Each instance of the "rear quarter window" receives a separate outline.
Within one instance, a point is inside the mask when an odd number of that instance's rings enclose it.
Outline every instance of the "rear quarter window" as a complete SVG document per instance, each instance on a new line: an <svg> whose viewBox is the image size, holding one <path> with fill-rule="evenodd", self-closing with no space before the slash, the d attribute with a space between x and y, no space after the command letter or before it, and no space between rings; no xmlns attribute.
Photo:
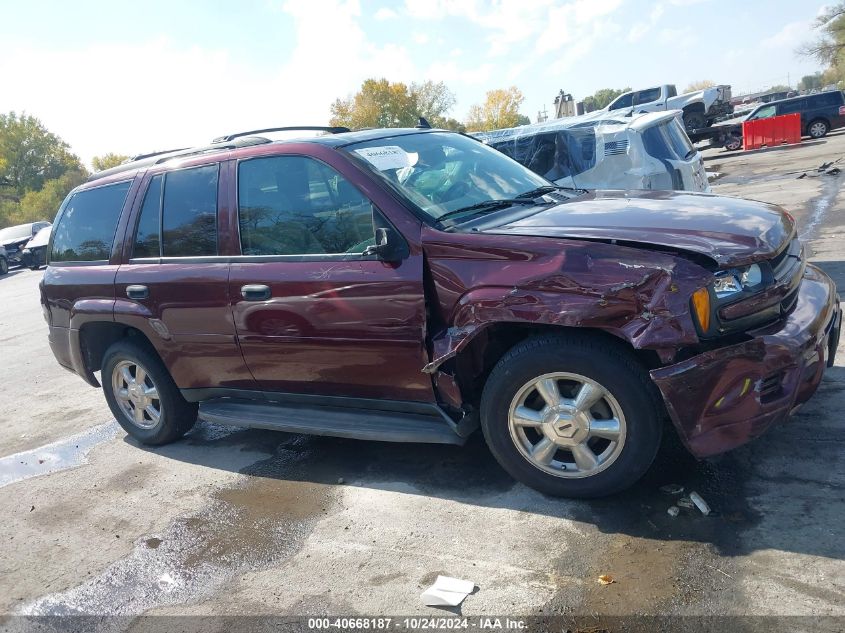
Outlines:
<svg viewBox="0 0 845 633"><path fill-rule="evenodd" d="M67 203L58 223L54 228L50 262L81 262L109 260L118 222L131 182L128 181L77 192Z"/></svg>

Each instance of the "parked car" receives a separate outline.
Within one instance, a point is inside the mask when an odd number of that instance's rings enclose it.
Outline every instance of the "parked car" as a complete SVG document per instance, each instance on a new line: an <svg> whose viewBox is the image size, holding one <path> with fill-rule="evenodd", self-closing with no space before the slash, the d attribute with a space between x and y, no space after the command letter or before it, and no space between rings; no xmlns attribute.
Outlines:
<svg viewBox="0 0 845 633"><path fill-rule="evenodd" d="M545 493L581 497L610 494L630 486L646 471L658 450L666 417L693 455L704 458L745 443L781 421L814 393L836 350L842 317L833 281L806 260L792 218L774 205L688 192L636 191L587 192L564 190L483 143L461 134L431 129L377 129L353 132L331 127L324 136L272 142L256 131L224 136L210 146L154 156L99 173L67 195L55 222L40 295L56 360L104 392L114 416L130 435L143 444L161 445L187 434L199 415L211 422L371 440L462 444L479 426L494 457L513 477Z"/></svg>
<svg viewBox="0 0 845 633"><path fill-rule="evenodd" d="M11 266L21 265L21 259L22 251L27 242L40 230L45 227L50 226L50 222L41 221L39 222L29 223L8 227L0 230L0 243L5 249L7 253L8 263Z"/></svg>
<svg viewBox="0 0 845 633"><path fill-rule="evenodd" d="M8 258L7 253L4 247L0 244L0 276L4 275L8 272L9 268Z"/></svg>
<svg viewBox="0 0 845 633"><path fill-rule="evenodd" d="M51 224L39 230L33 238L27 242L21 253L21 264L26 267L36 270L46 263L46 253L52 228Z"/></svg>
<svg viewBox="0 0 845 633"><path fill-rule="evenodd" d="M624 111L631 112L649 112L673 110L681 110L685 128L690 131L711 125L718 119L729 115L734 111L731 102L731 86L727 85L716 86L678 95L675 85L664 85L641 90L632 91L620 95L600 112L613 112L618 114Z"/></svg>
<svg viewBox="0 0 845 633"><path fill-rule="evenodd" d="M795 113L800 113L802 135L814 138L822 138L832 129L837 129L845 125L845 99L842 91L837 90L804 96L795 97L762 105L751 112L745 120L754 120Z"/></svg>
<svg viewBox="0 0 845 633"><path fill-rule="evenodd" d="M710 191L702 157L690 141L680 121L680 111L673 111L620 117L592 120L579 117L563 118L543 123L481 133L475 136L542 176L562 186L589 189L646 189Z"/></svg>
<svg viewBox="0 0 845 633"><path fill-rule="evenodd" d="M836 90L791 98L759 105L746 115L718 123L712 127L718 132L715 143L711 142L714 147L724 146L728 149L739 149L742 145L742 123L745 121L768 118L799 112L801 119L801 135L813 138L823 138L831 129L837 129L845 125L845 98L842 91Z"/></svg>

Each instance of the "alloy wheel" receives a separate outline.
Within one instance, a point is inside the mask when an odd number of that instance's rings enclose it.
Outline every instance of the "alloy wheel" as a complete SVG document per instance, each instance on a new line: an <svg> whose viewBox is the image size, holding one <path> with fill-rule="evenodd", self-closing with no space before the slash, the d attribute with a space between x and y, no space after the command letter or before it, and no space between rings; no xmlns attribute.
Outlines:
<svg viewBox="0 0 845 633"><path fill-rule="evenodd" d="M827 126L822 121L817 121L811 125L809 130L810 134L813 138L820 138L824 136L827 131Z"/></svg>
<svg viewBox="0 0 845 633"><path fill-rule="evenodd" d="M510 436L521 455L537 468L547 473L564 478L582 478L592 476L606 469L618 458L625 444L627 428L624 414L617 400L604 386L585 376L564 372L557 372L540 376L526 383L513 398L508 417Z"/></svg>
<svg viewBox="0 0 845 633"><path fill-rule="evenodd" d="M114 395L119 407L129 422L142 429L152 429L161 421L162 409L157 388L146 369L134 361L124 360L116 364L112 373L112 383Z"/></svg>

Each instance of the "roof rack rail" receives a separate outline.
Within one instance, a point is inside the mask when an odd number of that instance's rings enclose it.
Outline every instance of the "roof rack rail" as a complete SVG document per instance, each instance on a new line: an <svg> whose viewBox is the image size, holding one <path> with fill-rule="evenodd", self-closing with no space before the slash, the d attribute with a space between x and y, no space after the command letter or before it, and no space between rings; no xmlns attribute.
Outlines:
<svg viewBox="0 0 845 633"><path fill-rule="evenodd" d="M254 130L230 134L213 139L212 143L229 142L239 137L248 136L269 132L286 131L322 131L334 134L350 132L350 129L342 126L292 126L288 127L277 127Z"/></svg>
<svg viewBox="0 0 845 633"><path fill-rule="evenodd" d="M251 137L229 142L217 143L205 146L172 150L145 154L134 157L129 161L115 167L95 173L88 177L88 181L96 180L104 177L147 166L160 164L173 159L182 158L209 152L218 151L269 143L270 139L262 137Z"/></svg>
<svg viewBox="0 0 845 633"><path fill-rule="evenodd" d="M186 148L177 148L166 150L151 152L135 155L131 157L126 161L121 164L125 164L161 155L166 154L183 151L190 148Z"/></svg>

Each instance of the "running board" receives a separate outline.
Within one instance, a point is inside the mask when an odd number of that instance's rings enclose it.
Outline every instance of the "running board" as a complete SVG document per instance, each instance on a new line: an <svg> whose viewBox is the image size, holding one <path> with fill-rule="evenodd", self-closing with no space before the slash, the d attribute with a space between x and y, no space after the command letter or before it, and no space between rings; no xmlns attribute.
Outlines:
<svg viewBox="0 0 845 633"><path fill-rule="evenodd" d="M348 408L326 407L298 404L276 404L226 398L202 402L199 406L199 415L206 421L219 424L306 434L379 441L429 443L463 445L466 439L459 436L449 425L445 417L412 413Z"/></svg>

